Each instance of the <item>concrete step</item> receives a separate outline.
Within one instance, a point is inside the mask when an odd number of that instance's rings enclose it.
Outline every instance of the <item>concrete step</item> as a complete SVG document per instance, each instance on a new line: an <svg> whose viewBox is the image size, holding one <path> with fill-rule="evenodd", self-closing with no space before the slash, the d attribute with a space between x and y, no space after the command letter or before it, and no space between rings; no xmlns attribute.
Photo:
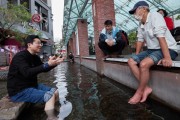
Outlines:
<svg viewBox="0 0 180 120"><path fill-rule="evenodd" d="M0 120L13 120L17 119L18 116L23 109L24 107L25 109L26 104L23 102L16 103L9 101L11 100L7 97L9 96L7 96L3 97L0 101Z"/></svg>
<svg viewBox="0 0 180 120"><path fill-rule="evenodd" d="M9 70L9 66L0 66L0 80L7 80L8 70Z"/></svg>

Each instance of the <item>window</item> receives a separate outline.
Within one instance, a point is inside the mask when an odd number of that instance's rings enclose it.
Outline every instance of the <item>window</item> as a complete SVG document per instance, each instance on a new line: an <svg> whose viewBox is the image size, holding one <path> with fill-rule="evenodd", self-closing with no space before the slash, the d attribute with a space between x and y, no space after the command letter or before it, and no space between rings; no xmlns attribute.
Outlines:
<svg viewBox="0 0 180 120"><path fill-rule="evenodd" d="M48 32L49 32L48 25L48 10L46 10L46 9L42 7L41 9L42 19L42 30Z"/></svg>
<svg viewBox="0 0 180 120"><path fill-rule="evenodd" d="M47 10L43 7L41 6L37 3L35 3L35 14L40 14L42 17L42 21L39 23L35 23L39 26L40 30L44 31L49 32L48 16L48 10Z"/></svg>
<svg viewBox="0 0 180 120"><path fill-rule="evenodd" d="M44 2L47 4L47 0L41 0Z"/></svg>
<svg viewBox="0 0 180 120"><path fill-rule="evenodd" d="M35 3L35 14L39 14L40 12L40 5L37 3Z"/></svg>
<svg viewBox="0 0 180 120"><path fill-rule="evenodd" d="M25 6L28 11L30 11L30 6L29 2L31 1L28 0L20 0L20 4L24 4L25 2L26 6Z"/></svg>
<svg viewBox="0 0 180 120"><path fill-rule="evenodd" d="M8 0L8 3L13 4L18 4L18 1L17 3L18 0Z"/></svg>

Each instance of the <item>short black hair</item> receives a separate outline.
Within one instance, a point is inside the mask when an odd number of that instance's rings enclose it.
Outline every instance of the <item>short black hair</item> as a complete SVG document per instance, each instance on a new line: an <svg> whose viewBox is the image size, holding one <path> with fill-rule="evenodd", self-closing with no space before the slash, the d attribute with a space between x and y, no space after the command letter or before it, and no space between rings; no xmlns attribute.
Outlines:
<svg viewBox="0 0 180 120"><path fill-rule="evenodd" d="M35 38L36 38L40 39L38 35L28 35L26 39L24 40L25 46L25 47L29 47L26 45L29 43L33 43Z"/></svg>
<svg viewBox="0 0 180 120"><path fill-rule="evenodd" d="M106 20L104 23L104 25L112 25L113 24L111 20Z"/></svg>
<svg viewBox="0 0 180 120"><path fill-rule="evenodd" d="M168 14L166 10L162 9L158 9L157 12L162 11L163 11L164 15L165 18Z"/></svg>

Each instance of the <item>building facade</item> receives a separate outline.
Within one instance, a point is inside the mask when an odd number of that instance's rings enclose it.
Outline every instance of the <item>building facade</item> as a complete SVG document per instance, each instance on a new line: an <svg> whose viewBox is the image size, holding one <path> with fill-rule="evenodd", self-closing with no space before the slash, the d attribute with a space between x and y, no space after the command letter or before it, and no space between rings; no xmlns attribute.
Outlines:
<svg viewBox="0 0 180 120"><path fill-rule="evenodd" d="M23 23L18 25L17 24L16 29L23 33L27 33L27 27L28 27L32 28L35 32L40 33L42 42L43 42L43 45L41 53L42 54L50 55L54 53L53 46L54 46L53 37L53 21L52 17L53 17L51 6L51 0L0 0L0 5L2 6L6 6L7 4L8 3L15 4L19 5L25 3L25 1L27 5L26 7L29 12L33 17L34 14L38 14L41 18L41 21L39 22L34 22L31 18L31 21L27 22L21 22Z"/></svg>

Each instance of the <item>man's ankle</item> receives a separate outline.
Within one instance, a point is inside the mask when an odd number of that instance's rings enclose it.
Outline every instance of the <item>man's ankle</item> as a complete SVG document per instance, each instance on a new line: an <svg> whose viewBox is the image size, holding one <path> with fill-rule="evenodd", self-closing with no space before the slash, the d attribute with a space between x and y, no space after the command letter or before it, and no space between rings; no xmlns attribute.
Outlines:
<svg viewBox="0 0 180 120"><path fill-rule="evenodd" d="M58 120L58 118L57 118L55 113L55 109L50 109L52 110L45 110L47 116L47 120Z"/></svg>

